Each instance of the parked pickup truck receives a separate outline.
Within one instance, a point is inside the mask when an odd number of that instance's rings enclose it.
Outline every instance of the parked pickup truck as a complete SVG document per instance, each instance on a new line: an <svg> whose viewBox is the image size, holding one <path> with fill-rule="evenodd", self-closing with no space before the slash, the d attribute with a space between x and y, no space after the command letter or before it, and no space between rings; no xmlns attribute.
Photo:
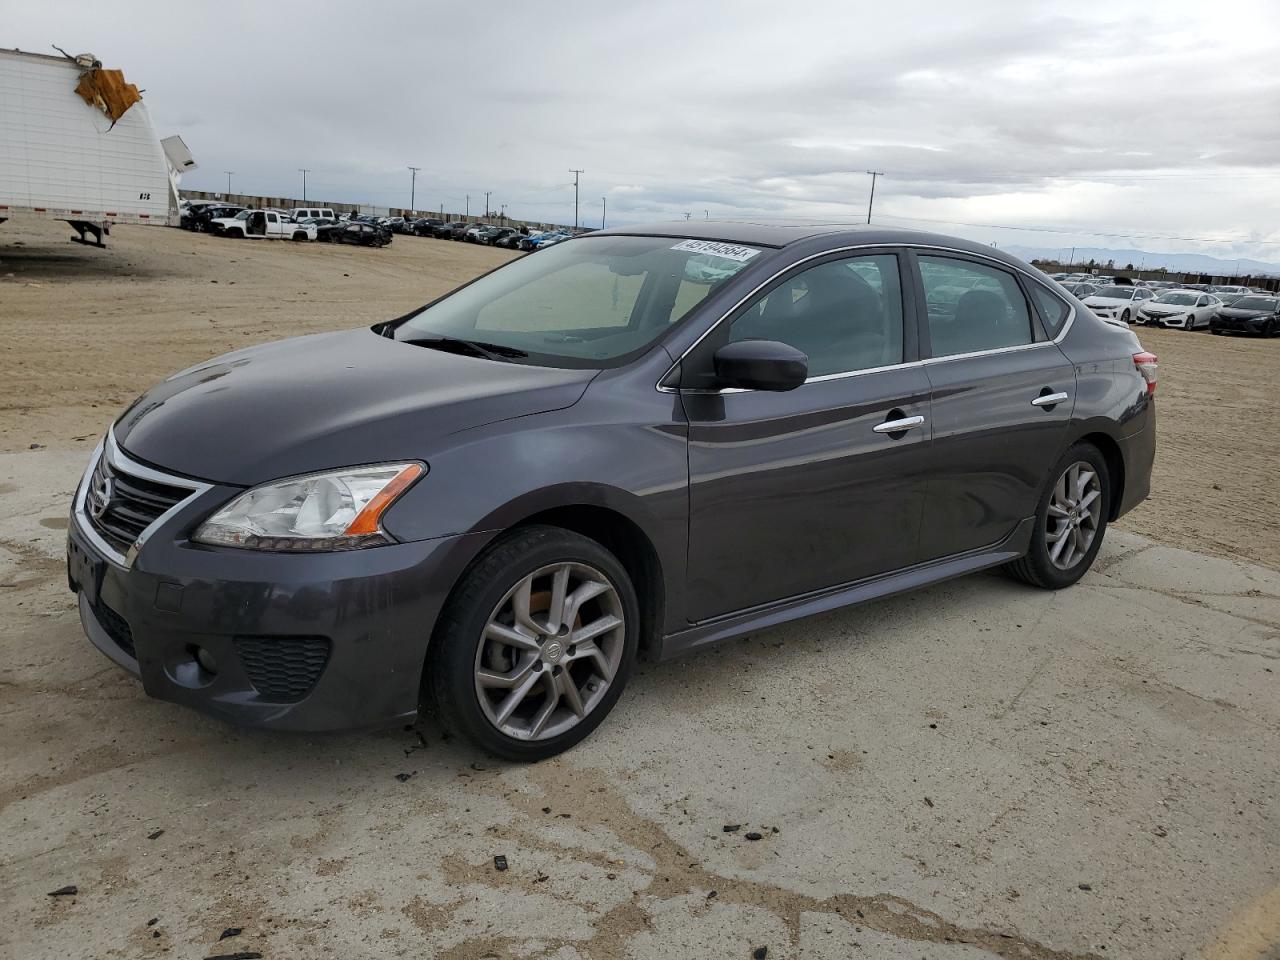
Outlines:
<svg viewBox="0 0 1280 960"><path fill-rule="evenodd" d="M219 218L211 220L209 226L212 233L235 238L288 239L299 241L314 241L317 237L317 226L293 222L284 215L275 211L245 210L230 218Z"/></svg>

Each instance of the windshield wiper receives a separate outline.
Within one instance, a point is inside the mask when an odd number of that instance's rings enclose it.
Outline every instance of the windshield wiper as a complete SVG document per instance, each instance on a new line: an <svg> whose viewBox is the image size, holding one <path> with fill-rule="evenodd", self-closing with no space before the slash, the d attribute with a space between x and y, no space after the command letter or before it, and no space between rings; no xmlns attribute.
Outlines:
<svg viewBox="0 0 1280 960"><path fill-rule="evenodd" d="M435 349L498 361L528 357L527 351L505 345L466 339L441 336L408 338L402 342Z"/></svg>

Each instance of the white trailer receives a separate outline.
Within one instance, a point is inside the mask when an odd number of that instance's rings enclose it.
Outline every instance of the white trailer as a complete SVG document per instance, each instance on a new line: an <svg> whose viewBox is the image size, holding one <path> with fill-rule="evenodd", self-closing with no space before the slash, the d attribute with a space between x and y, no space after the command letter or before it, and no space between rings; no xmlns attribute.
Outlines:
<svg viewBox="0 0 1280 960"><path fill-rule="evenodd" d="M135 101L114 123L101 107L88 104L76 90L82 74L101 65L89 54L71 58L0 49L0 222L17 214L68 221L79 233L78 243L91 233L99 247L111 223L178 225L178 181L183 170L196 166L181 141L174 137L162 145L144 103Z"/></svg>

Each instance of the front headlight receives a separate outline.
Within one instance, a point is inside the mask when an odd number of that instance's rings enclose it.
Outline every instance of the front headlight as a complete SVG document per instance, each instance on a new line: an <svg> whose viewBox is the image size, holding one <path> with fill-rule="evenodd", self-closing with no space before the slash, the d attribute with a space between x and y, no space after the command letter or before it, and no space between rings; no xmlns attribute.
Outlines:
<svg viewBox="0 0 1280 960"><path fill-rule="evenodd" d="M281 480L259 486L242 493L211 516L196 531L191 540L203 544L272 551L317 552L354 549L391 543L393 539L381 529L381 515L427 470L424 464L412 462L345 469Z"/></svg>

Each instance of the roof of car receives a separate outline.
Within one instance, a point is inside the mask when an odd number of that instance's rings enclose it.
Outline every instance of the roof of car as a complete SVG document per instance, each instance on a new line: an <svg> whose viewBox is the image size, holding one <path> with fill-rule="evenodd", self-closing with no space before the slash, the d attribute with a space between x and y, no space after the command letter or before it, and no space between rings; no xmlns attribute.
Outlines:
<svg viewBox="0 0 1280 960"><path fill-rule="evenodd" d="M784 247L792 243L820 236L861 244L901 245L905 244L947 247L998 258L1021 264L1018 260L990 246L950 236L915 230L874 225L807 221L780 221L678 220L612 228L593 232L591 236L614 235L641 235L709 240L769 247Z"/></svg>

